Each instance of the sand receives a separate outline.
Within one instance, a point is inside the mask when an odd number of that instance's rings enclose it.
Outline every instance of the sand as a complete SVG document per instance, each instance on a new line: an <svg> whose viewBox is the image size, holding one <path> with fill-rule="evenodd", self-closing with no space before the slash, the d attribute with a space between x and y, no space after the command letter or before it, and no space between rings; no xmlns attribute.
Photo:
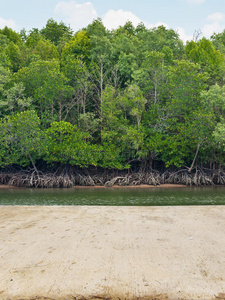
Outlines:
<svg viewBox="0 0 225 300"><path fill-rule="evenodd" d="M55 206L0 206L0 299L122 299L225 299L225 253L225 206L147 207L139 207Z"/></svg>

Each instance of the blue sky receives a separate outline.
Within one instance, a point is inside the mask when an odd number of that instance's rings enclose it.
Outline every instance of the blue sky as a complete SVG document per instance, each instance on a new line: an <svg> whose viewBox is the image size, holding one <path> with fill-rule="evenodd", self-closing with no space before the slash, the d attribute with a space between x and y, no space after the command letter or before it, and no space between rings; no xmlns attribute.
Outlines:
<svg viewBox="0 0 225 300"><path fill-rule="evenodd" d="M49 18L64 22L71 25L72 29L76 31L90 23L95 18L100 17L107 28L112 29L124 24L127 20L131 20L135 26L142 21L148 28L163 24L167 27L177 30L183 40L185 41L192 38L195 30L201 30L203 36L209 37L214 32L222 32L225 28L225 0L116 0L112 1L102 0L0 0L0 29L6 25L19 32L23 28L29 30L33 28L43 28Z"/></svg>

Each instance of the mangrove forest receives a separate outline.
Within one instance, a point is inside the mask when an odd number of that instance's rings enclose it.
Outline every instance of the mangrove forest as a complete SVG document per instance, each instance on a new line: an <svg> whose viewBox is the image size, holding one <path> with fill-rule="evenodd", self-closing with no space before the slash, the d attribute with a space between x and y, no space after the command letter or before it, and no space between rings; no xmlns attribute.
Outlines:
<svg viewBox="0 0 225 300"><path fill-rule="evenodd" d="M49 19L43 29L21 30L19 33L7 27L0 30L0 183L18 186L41 187L71 187L75 185L129 185L173 183L191 185L202 185L225 184L225 31L213 35L210 39L194 34L191 41L183 42L176 31L162 26L148 29L142 23L135 27L130 21L114 30L107 30L100 19L95 20L85 28L74 33L69 25Z"/></svg>

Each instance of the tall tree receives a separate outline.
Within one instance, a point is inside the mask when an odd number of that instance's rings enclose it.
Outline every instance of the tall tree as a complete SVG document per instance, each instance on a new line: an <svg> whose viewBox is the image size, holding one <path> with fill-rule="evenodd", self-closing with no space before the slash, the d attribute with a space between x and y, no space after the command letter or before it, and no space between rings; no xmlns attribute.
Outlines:
<svg viewBox="0 0 225 300"><path fill-rule="evenodd" d="M192 61L199 64L204 72L208 72L209 76L208 82L211 86L212 85L216 83L221 84L223 84L225 72L225 58L223 54L218 50L216 50L213 44L210 40L209 40L205 38L202 39L196 43L192 41L191 41L187 43L185 48L185 52L188 58Z"/></svg>
<svg viewBox="0 0 225 300"><path fill-rule="evenodd" d="M60 41L64 37L68 38L68 39L72 37L73 32L71 28L64 23L62 22L58 23L53 19L49 19L46 25L40 32L45 38L46 39L50 40L53 44L58 45Z"/></svg>

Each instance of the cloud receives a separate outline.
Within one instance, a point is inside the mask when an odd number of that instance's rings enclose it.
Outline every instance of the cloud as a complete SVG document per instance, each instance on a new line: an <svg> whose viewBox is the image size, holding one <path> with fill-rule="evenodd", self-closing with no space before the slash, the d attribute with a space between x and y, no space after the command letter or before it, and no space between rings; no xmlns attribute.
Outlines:
<svg viewBox="0 0 225 300"><path fill-rule="evenodd" d="M225 15L223 13L217 12L215 13L214 13L208 16L207 18L209 21L218 22L223 22L225 19Z"/></svg>
<svg viewBox="0 0 225 300"><path fill-rule="evenodd" d="M56 5L55 9L55 13L64 17L64 21L69 24L74 31L76 31L84 27L85 27L98 17L97 13L92 3L91 2L87 2L82 4L78 4L74 1L67 2L63 1L61 1Z"/></svg>
<svg viewBox="0 0 225 300"><path fill-rule="evenodd" d="M193 37L192 35L187 35L184 28L178 27L177 27L175 31L179 34L180 39L185 43L188 41L190 41L194 38Z"/></svg>
<svg viewBox="0 0 225 300"><path fill-rule="evenodd" d="M194 5L198 5L203 3L207 0L187 0L187 3Z"/></svg>
<svg viewBox="0 0 225 300"><path fill-rule="evenodd" d="M169 25L163 22L160 21L154 24L149 23L145 22L144 23L147 28L156 28L160 26L163 26L167 29L169 29Z"/></svg>
<svg viewBox="0 0 225 300"><path fill-rule="evenodd" d="M225 26L225 16L224 14L220 12L218 12L208 15L206 19L209 21L211 21L211 23L206 23L202 28L202 33L206 38L210 38L214 33L218 33L223 31Z"/></svg>
<svg viewBox="0 0 225 300"><path fill-rule="evenodd" d="M146 27L147 28L152 28L157 27L162 25L166 28L169 29L169 28L168 24L165 23L160 21L154 24L153 24L143 21L138 17L130 11L125 11L121 9L116 11L114 10L109 10L103 17L102 21L106 28L111 30L112 29L116 29L120 26L124 26L127 21L131 21L134 27L136 27L138 24L143 23Z"/></svg>
<svg viewBox="0 0 225 300"><path fill-rule="evenodd" d="M223 31L224 29L224 25L223 25L218 22L216 22L209 24L205 24L202 29L202 34L207 38L208 38L215 33L218 33Z"/></svg>
<svg viewBox="0 0 225 300"><path fill-rule="evenodd" d="M57 4L55 8L55 12L62 17L63 21L67 23L76 31L84 27L85 27L98 17L97 11L95 10L94 6L91 2L87 2L82 4L78 4L73 0L68 2L62 1ZM167 29L170 29L169 25L165 23L160 21L154 24L146 22L142 20L132 12L121 9L119 10L114 10L110 9L103 15L102 20L105 27L110 30L116 29L120 26L124 26L127 21L131 21L135 28L138 24L143 23L148 28L156 28L159 26L163 26ZM187 35L184 29L180 27L175 29L184 43L188 40L190 40L194 37ZM192 4L199 4L204 2L206 0L185 0ZM221 16L215 14L214 18L216 17L221 19Z"/></svg>
<svg viewBox="0 0 225 300"><path fill-rule="evenodd" d="M136 15L129 11L125 11L121 9L116 11L114 10L109 10L103 17L102 21L106 28L112 30L110 29L115 29L119 27L120 26L124 26L127 21L131 21L132 23L135 27L140 23L142 22L142 20L136 16Z"/></svg>
<svg viewBox="0 0 225 300"><path fill-rule="evenodd" d="M0 17L0 29L2 29L6 26L13 29L16 29L16 22L13 20L12 19L6 20Z"/></svg>

